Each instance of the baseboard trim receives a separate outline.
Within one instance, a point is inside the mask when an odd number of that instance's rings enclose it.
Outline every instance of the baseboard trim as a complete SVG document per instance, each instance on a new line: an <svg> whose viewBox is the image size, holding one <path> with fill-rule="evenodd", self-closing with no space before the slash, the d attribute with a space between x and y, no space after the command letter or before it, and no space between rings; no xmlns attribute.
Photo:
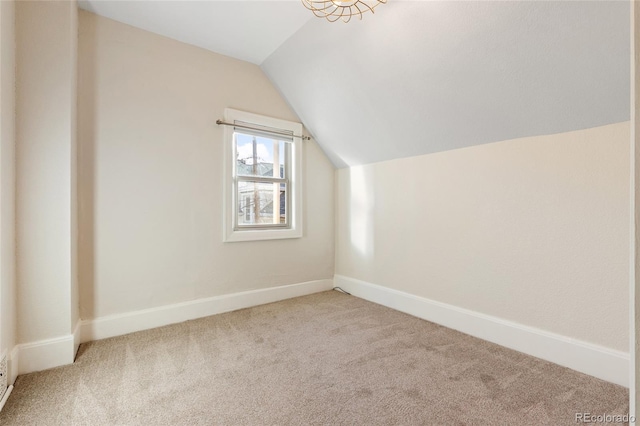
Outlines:
<svg viewBox="0 0 640 426"><path fill-rule="evenodd" d="M73 363L75 352L74 338L73 333L65 336L17 345L13 352L17 350L17 356L15 361L12 354L12 365L16 360L18 375L44 370Z"/></svg>
<svg viewBox="0 0 640 426"><path fill-rule="evenodd" d="M629 354L597 345L531 327L432 300L341 275L334 275L334 284L355 296L468 334L575 370L629 388Z"/></svg>
<svg viewBox="0 0 640 426"><path fill-rule="evenodd" d="M44 370L73 363L80 344L88 341L107 338L212 315L292 298L333 289L333 279L327 279L277 287L243 292L197 300L150 309L77 322L72 333L66 336L15 345L8 360L9 384L14 384L18 375Z"/></svg>
<svg viewBox="0 0 640 426"><path fill-rule="evenodd" d="M333 289L333 279L325 279L296 284L242 292L196 300L126 313L101 317L94 319L81 321L80 330L80 342L83 343L131 333L222 313L311 294Z"/></svg>
<svg viewBox="0 0 640 426"><path fill-rule="evenodd" d="M70 364L74 361L80 342L80 327L81 323L78 319L74 328L73 333L66 336L16 345L11 352L9 361L10 377L9 375L10 384L14 384L18 375L30 373Z"/></svg>
<svg viewBox="0 0 640 426"><path fill-rule="evenodd" d="M80 337L81 333L81 321L78 319L74 328L73 335L73 354L74 360L79 348L81 341Z"/></svg>
<svg viewBox="0 0 640 426"><path fill-rule="evenodd" d="M6 390L2 397L2 399L0 399L0 410L1 412L8 399L13 389L13 385L9 385Z"/></svg>
<svg viewBox="0 0 640 426"><path fill-rule="evenodd" d="M9 380L8 384L13 385L19 373L19 347L17 344L12 350L9 356L8 362Z"/></svg>

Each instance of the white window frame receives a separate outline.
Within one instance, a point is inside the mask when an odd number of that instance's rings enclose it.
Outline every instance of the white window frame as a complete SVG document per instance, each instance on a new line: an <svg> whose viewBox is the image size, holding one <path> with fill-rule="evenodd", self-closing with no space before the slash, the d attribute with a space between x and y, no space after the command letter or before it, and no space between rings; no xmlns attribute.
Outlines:
<svg viewBox="0 0 640 426"><path fill-rule="evenodd" d="M235 228L235 219L238 207L236 185L236 160L234 156L234 127L228 124L224 129L224 153L223 206L224 210L223 217L223 242L230 242L254 241L279 239L298 238L303 236L302 219L302 154L303 144L300 138L293 138L291 143L289 197L290 202L287 212L289 216L290 226L286 227L277 226L260 228ZM225 122L232 123L239 121L272 128L290 132L294 135L302 135L302 124L227 108L224 113Z"/></svg>

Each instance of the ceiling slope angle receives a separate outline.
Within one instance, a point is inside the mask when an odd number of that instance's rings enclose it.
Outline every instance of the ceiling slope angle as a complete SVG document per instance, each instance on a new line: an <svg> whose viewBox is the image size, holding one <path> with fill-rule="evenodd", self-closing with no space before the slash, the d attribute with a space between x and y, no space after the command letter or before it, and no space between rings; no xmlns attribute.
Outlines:
<svg viewBox="0 0 640 426"><path fill-rule="evenodd" d="M189 44L259 65L288 38L314 16L297 1L276 1L262 0L256 1L202 0L198 1L180 0L167 1L161 0L78 0L79 7L96 14Z"/></svg>
<svg viewBox="0 0 640 426"><path fill-rule="evenodd" d="M577 130L629 120L630 113L629 98L629 7L627 2L409 2L392 0L361 21L329 23L321 19L311 19L262 63L262 67L336 166L344 167L430 153L516 138Z"/></svg>

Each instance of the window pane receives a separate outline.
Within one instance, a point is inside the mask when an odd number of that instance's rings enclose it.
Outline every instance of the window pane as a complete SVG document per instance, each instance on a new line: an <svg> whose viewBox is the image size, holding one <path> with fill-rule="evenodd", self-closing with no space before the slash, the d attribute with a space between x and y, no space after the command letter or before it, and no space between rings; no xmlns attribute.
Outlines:
<svg viewBox="0 0 640 426"><path fill-rule="evenodd" d="M237 174L241 176L264 176L285 178L285 150L289 148L290 143L274 139L235 132L235 145Z"/></svg>
<svg viewBox="0 0 640 426"><path fill-rule="evenodd" d="M239 181L237 198L238 206L237 226L258 225L286 224L287 208L286 183L270 183L251 181Z"/></svg>

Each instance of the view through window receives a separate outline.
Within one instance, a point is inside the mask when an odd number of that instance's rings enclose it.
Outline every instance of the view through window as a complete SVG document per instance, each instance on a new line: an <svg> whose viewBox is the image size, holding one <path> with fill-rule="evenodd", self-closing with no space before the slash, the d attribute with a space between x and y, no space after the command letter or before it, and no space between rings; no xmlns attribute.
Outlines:
<svg viewBox="0 0 640 426"><path fill-rule="evenodd" d="M303 140L301 123L294 122L237 110L225 108L224 151L224 174L223 207L224 242L237 242L278 239L301 238L303 234L302 198L303 194L302 176Z"/></svg>
<svg viewBox="0 0 640 426"><path fill-rule="evenodd" d="M236 129L234 133L234 149L236 161L235 168L235 184L236 204L235 229L250 228L288 227L290 222L289 217L290 193L289 184L290 180L291 146L290 142Z"/></svg>

